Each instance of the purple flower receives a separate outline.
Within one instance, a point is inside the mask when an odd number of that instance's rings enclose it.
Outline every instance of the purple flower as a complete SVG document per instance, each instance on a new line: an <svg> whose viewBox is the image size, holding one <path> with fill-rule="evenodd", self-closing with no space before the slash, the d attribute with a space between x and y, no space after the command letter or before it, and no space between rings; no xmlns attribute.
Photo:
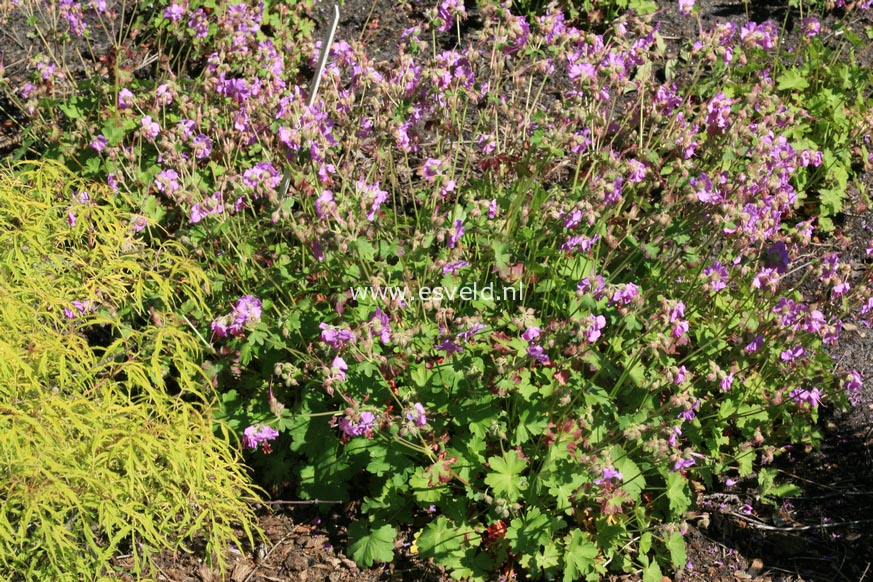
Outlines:
<svg viewBox="0 0 873 582"><path fill-rule="evenodd" d="M763 335L758 335L748 344L744 348L747 353L753 353L759 350L763 346L764 340Z"/></svg>
<svg viewBox="0 0 873 582"><path fill-rule="evenodd" d="M188 22L188 28L194 31L195 38L202 39L208 35L208 18L203 8L197 8L192 14Z"/></svg>
<svg viewBox="0 0 873 582"><path fill-rule="evenodd" d="M748 22L741 27L740 32L740 38L746 46L757 46L766 49L770 49L776 46L778 38L778 27L773 21L769 21L759 24L752 22Z"/></svg>
<svg viewBox="0 0 873 582"><path fill-rule="evenodd" d="M774 269L770 268L764 268L755 275L751 284L752 287L758 289L768 289L774 292L779 279L778 275Z"/></svg>
<svg viewBox="0 0 873 582"><path fill-rule="evenodd" d="M614 304L628 305L636 298L639 292L639 287L632 283L628 283L619 286L614 292L610 301Z"/></svg>
<svg viewBox="0 0 873 582"><path fill-rule="evenodd" d="M602 470L602 477L594 481L594 484L599 485L605 481L616 480L620 481L623 480L623 476L621 472L609 467L607 467Z"/></svg>
<svg viewBox="0 0 873 582"><path fill-rule="evenodd" d="M816 36L820 33L821 27L820 21L813 17L806 17L801 20L803 34L808 38L811 38Z"/></svg>
<svg viewBox="0 0 873 582"><path fill-rule="evenodd" d="M470 265L471 264L467 261L462 260L462 261L453 262L445 265L442 270L444 274L449 274L456 275L459 270Z"/></svg>
<svg viewBox="0 0 873 582"><path fill-rule="evenodd" d="M167 84L162 84L157 87L155 94L157 103L164 106L168 106L172 104L174 96Z"/></svg>
<svg viewBox="0 0 873 582"><path fill-rule="evenodd" d="M685 458L679 458L674 464L672 471L674 472L686 469L691 467L695 465L696 461L692 458L683 459Z"/></svg>
<svg viewBox="0 0 873 582"><path fill-rule="evenodd" d="M262 305L260 300L251 295L245 295L238 300L231 314L218 318L212 322L211 326L214 333L219 338L229 336L242 336L245 324L260 322Z"/></svg>
<svg viewBox="0 0 873 582"><path fill-rule="evenodd" d="M245 429L242 440L242 444L246 447L252 449L256 449L260 446L264 445L265 452L269 451L269 441L273 440L279 436L279 432L269 426L261 425L251 425Z"/></svg>
<svg viewBox="0 0 873 582"><path fill-rule="evenodd" d="M765 251L764 260L764 264L768 267L773 268L777 273L781 274L785 273L790 262L790 260L786 246L781 240L772 245Z"/></svg>
<svg viewBox="0 0 873 582"><path fill-rule="evenodd" d="M356 184L357 192L362 200L370 200L370 206L369 211L366 216L367 220L372 222L375 218L376 213L378 212L381 206L388 199L388 193L380 189L378 181L373 185L368 185L364 179L359 179Z"/></svg>
<svg viewBox="0 0 873 582"><path fill-rule="evenodd" d="M366 411L360 413L358 422L343 416L338 425L341 431L347 436L351 438L362 436L369 436L372 434L376 418L372 412Z"/></svg>
<svg viewBox="0 0 873 582"><path fill-rule="evenodd" d="M245 102L250 96L252 92L245 79L239 78L234 78L228 79L222 74L219 80L216 90L218 94L229 98L238 103Z"/></svg>
<svg viewBox="0 0 873 582"><path fill-rule="evenodd" d="M861 390L863 383L863 377L857 370L851 370L845 375L843 388L847 395L849 403L854 407L859 405L862 399Z"/></svg>
<svg viewBox="0 0 873 582"><path fill-rule="evenodd" d="M191 119L183 119L176 124L176 128L186 140L192 137L195 126L195 121Z"/></svg>
<svg viewBox="0 0 873 582"><path fill-rule="evenodd" d="M322 331L321 336L322 341L329 345L334 349L338 350L345 346L347 343L355 341L356 337L354 333L348 330L336 328L325 323L321 323L319 327Z"/></svg>
<svg viewBox="0 0 873 582"><path fill-rule="evenodd" d="M67 21L70 33L77 37L83 36L88 27L84 19L82 4L71 0L59 0L58 4L60 15L64 17Z"/></svg>
<svg viewBox="0 0 873 582"><path fill-rule="evenodd" d="M259 162L252 167L246 170L243 174L243 183L251 188L256 189L260 185L265 185L267 188L274 189L278 186L281 180L281 175L271 163L267 162Z"/></svg>
<svg viewBox="0 0 873 582"><path fill-rule="evenodd" d="M90 147L98 152L102 152L108 144L107 139L103 135L99 135L93 139L90 143Z"/></svg>
<svg viewBox="0 0 873 582"><path fill-rule="evenodd" d="M160 192L168 194L173 194L181 187L178 181L179 175L174 169L168 169L162 171L155 176L155 188Z"/></svg>
<svg viewBox="0 0 873 582"><path fill-rule="evenodd" d="M436 349L443 350L449 355L454 353L463 351L463 348L450 340L446 338L440 343L434 346Z"/></svg>
<svg viewBox="0 0 873 582"><path fill-rule="evenodd" d="M465 331L458 334L458 338L466 343L475 335L486 328L487 326L480 323L476 323L469 329Z"/></svg>
<svg viewBox="0 0 873 582"><path fill-rule="evenodd" d="M442 22L438 30L445 32L451 29L454 25L457 19L464 20L467 16L463 0L443 0L438 9L438 16Z"/></svg>
<svg viewBox="0 0 873 582"><path fill-rule="evenodd" d="M346 381L346 371L348 370L348 366L342 357L336 356L332 362L331 367L331 378L338 378L342 381Z"/></svg>
<svg viewBox="0 0 873 582"><path fill-rule="evenodd" d="M202 203L195 203L192 207L190 214L191 223L197 223L211 215L221 214L224 210L221 198L221 192L215 192L211 197L207 199Z"/></svg>
<svg viewBox="0 0 873 582"><path fill-rule="evenodd" d="M724 378L720 380L720 388L724 391L729 391L732 387L734 379L734 373L728 373Z"/></svg>
<svg viewBox="0 0 873 582"><path fill-rule="evenodd" d="M542 364L548 364L550 361L549 357L541 346L535 344L531 344L528 348L527 352L529 356L538 362Z"/></svg>
<svg viewBox="0 0 873 582"><path fill-rule="evenodd" d="M381 308L377 308L370 317L372 331L379 336L382 344L386 344L390 343L391 333L390 319L388 315L381 310Z"/></svg>
<svg viewBox="0 0 873 582"><path fill-rule="evenodd" d="M440 168L442 161L438 159L429 158L424 164L422 170L422 175L428 183L433 183L440 174Z"/></svg>
<svg viewBox="0 0 873 582"><path fill-rule="evenodd" d="M173 22L177 22L184 16L185 12L185 8L179 5L173 3L168 7L166 8L163 14L164 18Z"/></svg>
<svg viewBox="0 0 873 582"><path fill-rule="evenodd" d="M790 394L791 400L799 405L807 405L814 408L818 406L822 399L822 395L820 391L816 386L811 389L795 388Z"/></svg>
<svg viewBox="0 0 873 582"><path fill-rule="evenodd" d="M803 356L804 352L804 348L801 346L795 346L795 347L787 349L781 352L780 359L785 362L790 362L795 360Z"/></svg>
<svg viewBox="0 0 873 582"><path fill-rule="evenodd" d="M701 400L698 398L690 408L682 411L677 414L677 418L690 422L696 418L696 412L699 408L701 404Z"/></svg>
<svg viewBox="0 0 873 582"><path fill-rule="evenodd" d="M673 448L677 447L679 437L682 435L681 426L674 426L668 439L668 444Z"/></svg>
<svg viewBox="0 0 873 582"><path fill-rule="evenodd" d="M576 236L569 238L566 242L561 245L560 249L567 251L580 250L583 252L589 252L600 239L600 235L596 235L593 237L589 238L582 236Z"/></svg>
<svg viewBox="0 0 873 582"><path fill-rule="evenodd" d="M488 219L492 219L496 217L498 211L497 200L493 198L489 204L488 213Z"/></svg>
<svg viewBox="0 0 873 582"><path fill-rule="evenodd" d="M94 302L90 300L82 301L75 300L71 302L72 309L68 308L64 308L64 314L67 319L74 319L79 316L91 312L95 310Z"/></svg>
<svg viewBox="0 0 873 582"><path fill-rule="evenodd" d="M729 276L727 271L723 265L720 262L716 261L715 262L703 269L703 276L708 279L708 287L714 294L726 288L726 281Z"/></svg>
<svg viewBox="0 0 873 582"><path fill-rule="evenodd" d="M424 427L427 423L426 412L422 404L418 402L414 404L412 411L406 413L406 419L413 422L417 427Z"/></svg>
<svg viewBox="0 0 873 582"><path fill-rule="evenodd" d="M706 119L707 129L710 134L715 134L724 132L727 128L729 123L729 118L733 101L723 93L718 93L708 102L707 107L708 115Z"/></svg>
<svg viewBox="0 0 873 582"><path fill-rule="evenodd" d="M521 337L525 340L530 342L534 340L540 336L541 332L541 328L536 326L532 326L527 329L522 333Z"/></svg>
<svg viewBox="0 0 873 582"><path fill-rule="evenodd" d="M695 0L679 0L678 3L679 7L679 11L682 15L686 16L690 15L693 8L695 4Z"/></svg>
<svg viewBox="0 0 873 582"><path fill-rule="evenodd" d="M204 159L210 157L212 146L212 140L206 135L202 133L195 137L192 144L193 146L195 158L200 159Z"/></svg>
<svg viewBox="0 0 873 582"><path fill-rule="evenodd" d="M600 299L605 288L605 282L602 276L593 274L580 281L580 282L577 286L577 291L581 293L591 293L595 299Z"/></svg>
<svg viewBox="0 0 873 582"><path fill-rule="evenodd" d="M674 376L674 385L678 385L682 383L686 380L688 372L687 368L682 364L677 370Z"/></svg>
<svg viewBox="0 0 873 582"><path fill-rule="evenodd" d="M156 139L160 132L160 125L152 120L151 116L144 116L141 121L142 129L143 134L147 139L152 140Z"/></svg>
<svg viewBox="0 0 873 582"><path fill-rule="evenodd" d="M587 318L588 320L588 327L585 332L585 341L589 343L594 343L602 335L601 332L604 328L606 324L605 316L601 315L588 314Z"/></svg>
<svg viewBox="0 0 873 582"><path fill-rule="evenodd" d="M454 222L454 231L451 236L447 246L450 248L455 248L463 235L464 235L465 231L462 220L456 219Z"/></svg>
<svg viewBox="0 0 873 582"><path fill-rule="evenodd" d="M635 159L629 159L628 162L629 170L628 181L632 183L640 183L645 179L646 169L646 165L643 163Z"/></svg>
<svg viewBox="0 0 873 582"><path fill-rule="evenodd" d="M315 202L316 214L318 218L323 219L331 208L335 207L333 193L329 190L323 190Z"/></svg>
<svg viewBox="0 0 873 582"><path fill-rule="evenodd" d="M684 336L688 332L689 328L689 322L684 320L676 323L671 330L671 334L674 338L678 339Z"/></svg>
<svg viewBox="0 0 873 582"><path fill-rule="evenodd" d="M673 323L685 317L685 306L683 302L679 301L670 309L669 316L669 322Z"/></svg>

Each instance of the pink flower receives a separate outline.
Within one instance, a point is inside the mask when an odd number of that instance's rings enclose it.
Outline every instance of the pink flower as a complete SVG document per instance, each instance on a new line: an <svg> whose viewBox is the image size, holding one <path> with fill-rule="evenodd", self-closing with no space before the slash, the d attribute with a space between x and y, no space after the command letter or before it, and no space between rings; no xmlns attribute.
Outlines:
<svg viewBox="0 0 873 582"><path fill-rule="evenodd" d="M102 152L105 148L108 143L106 137L99 135L93 139L90 143L90 147L98 152Z"/></svg>
<svg viewBox="0 0 873 582"><path fill-rule="evenodd" d="M422 427L427 424L426 411L422 404L417 402L413 405L413 409L406 414L406 419L414 423L418 427Z"/></svg>
<svg viewBox="0 0 873 582"><path fill-rule="evenodd" d="M464 235L465 231L462 220L456 219L454 223L454 231L451 236L448 243L448 248L455 248L463 235Z"/></svg>
<svg viewBox="0 0 873 582"><path fill-rule="evenodd" d="M538 362L544 364L548 364L550 360L549 356L545 352L545 351L542 347L535 344L531 344L528 348L527 352L529 356Z"/></svg>
<svg viewBox="0 0 873 582"><path fill-rule="evenodd" d="M634 159L628 160L629 171L628 181L632 183L637 183L641 182L645 179L646 171L646 165Z"/></svg>
<svg viewBox="0 0 873 582"><path fill-rule="evenodd" d="M321 334L321 338L323 342L329 345L334 349L339 350L347 344L356 340L356 337L354 333L345 329L336 328L325 323L320 323Z"/></svg>
<svg viewBox="0 0 873 582"><path fill-rule="evenodd" d="M160 132L160 125L152 120L151 116L144 116L141 121L143 135L147 138L146 139L152 140L156 139Z"/></svg>
<svg viewBox="0 0 873 582"><path fill-rule="evenodd" d="M163 17L168 20L172 22L177 22L184 16L185 12L185 8L173 2L169 7L167 7L163 13Z"/></svg>
<svg viewBox="0 0 873 582"><path fill-rule="evenodd" d="M167 169L162 171L155 176L155 188L160 192L170 194L174 193L181 187L178 181L179 175L174 169Z"/></svg>
<svg viewBox="0 0 873 582"><path fill-rule="evenodd" d="M212 146L212 142L210 138L204 134L200 133L193 141L192 144L194 151L195 158L200 159L204 159L210 157Z"/></svg>
<svg viewBox="0 0 873 582"><path fill-rule="evenodd" d="M521 337L525 340L530 342L536 339L540 336L541 332L541 327L532 326L534 327L529 327L526 331L522 333Z"/></svg>
<svg viewBox="0 0 873 582"><path fill-rule="evenodd" d="M802 32L807 38L811 38L816 36L820 33L821 27L820 21L813 17L807 17L802 19Z"/></svg>
<svg viewBox="0 0 873 582"><path fill-rule="evenodd" d="M602 477L598 479L593 482L594 484L599 485L606 481L616 480L619 481L623 480L623 476L621 472L609 467L607 467L602 470Z"/></svg>
<svg viewBox="0 0 873 582"><path fill-rule="evenodd" d="M585 332L585 341L589 343L593 343L602 336L601 332L604 328L606 324L605 316L601 315L588 314L589 326Z"/></svg>
<svg viewBox="0 0 873 582"><path fill-rule="evenodd" d="M119 92L117 100L117 104L120 109L127 109L131 107L133 98L133 93L129 90L123 87Z"/></svg>
<svg viewBox="0 0 873 582"><path fill-rule="evenodd" d="M422 175L427 182L433 183L440 174L440 168L442 161L438 159L429 158L424 164L422 168Z"/></svg>
<svg viewBox="0 0 873 582"><path fill-rule="evenodd" d="M349 369L344 359L340 356L336 356L333 360L331 366L331 374L332 378L338 378L342 381L346 381L346 374L345 372Z"/></svg>
<svg viewBox="0 0 873 582"><path fill-rule="evenodd" d="M822 395L820 391L816 386L811 389L796 388L790 394L791 400L802 406L817 407L820 403L822 399Z"/></svg>
<svg viewBox="0 0 873 582"><path fill-rule="evenodd" d="M631 282L620 286L615 290L610 301L614 304L628 305L636 298L639 292L639 287Z"/></svg>
<svg viewBox="0 0 873 582"><path fill-rule="evenodd" d="M456 275L459 270L470 265L471 264L467 261L462 260L462 261L453 262L445 265L442 270L444 274L449 274Z"/></svg>
<svg viewBox="0 0 873 582"><path fill-rule="evenodd" d="M338 425L341 431L348 437L352 438L361 436L365 436L369 437L372 433L374 428L376 417L372 412L366 411L360 413L358 422L348 417L344 417L339 421Z"/></svg>
<svg viewBox="0 0 873 582"><path fill-rule="evenodd" d="M244 434L242 439L242 443L246 448L255 449L262 445L264 452L269 452L269 441L273 440L279 436L279 432L269 426L261 425L251 425L244 430Z"/></svg>

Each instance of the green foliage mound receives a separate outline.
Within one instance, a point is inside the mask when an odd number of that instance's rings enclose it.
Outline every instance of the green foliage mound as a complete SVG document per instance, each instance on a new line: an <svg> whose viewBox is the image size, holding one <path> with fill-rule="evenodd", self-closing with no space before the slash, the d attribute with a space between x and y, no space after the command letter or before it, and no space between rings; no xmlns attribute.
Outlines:
<svg viewBox="0 0 873 582"><path fill-rule="evenodd" d="M111 557L124 553L131 557L135 574L147 574L152 554L163 549L182 549L195 538L204 540L211 555L224 567L224 551L239 527L251 541L254 515L246 500L256 495L227 439L215 434L205 398L207 384L199 368L200 339L185 327L185 313L205 308L206 279L202 271L186 258L180 246L171 242L145 244L146 222L120 211L124 196L75 179L58 165L0 173L0 326L0 421L0 580L90 580L108 577Z"/></svg>

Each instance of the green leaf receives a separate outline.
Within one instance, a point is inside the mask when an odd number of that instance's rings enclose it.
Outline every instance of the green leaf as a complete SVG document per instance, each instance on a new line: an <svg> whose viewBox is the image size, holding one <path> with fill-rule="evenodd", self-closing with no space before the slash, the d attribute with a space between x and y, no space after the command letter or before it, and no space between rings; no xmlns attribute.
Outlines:
<svg viewBox="0 0 873 582"><path fill-rule="evenodd" d="M582 579L588 579L592 576L596 579L597 569L596 558L599 552L596 544L591 541L590 535L575 528L566 539L566 546L564 554L564 582L575 582Z"/></svg>
<svg viewBox="0 0 873 582"><path fill-rule="evenodd" d="M424 558L434 558L439 560L442 557L461 549L461 543L462 537L444 516L440 516L435 520L428 524L417 538L416 544L419 550L419 554Z"/></svg>
<svg viewBox="0 0 873 582"><path fill-rule="evenodd" d="M808 88L809 84L803 72L797 68L793 68L784 72L778 79L777 89L781 91L786 90L798 90Z"/></svg>
<svg viewBox="0 0 873 582"><path fill-rule="evenodd" d="M621 488L635 501L639 501L640 496L646 485L645 479L641 471L635 462L628 457L624 449L621 446L617 445L611 449L610 453L614 466L622 475Z"/></svg>
<svg viewBox="0 0 873 582"><path fill-rule="evenodd" d="M526 469L527 463L516 450L507 451L502 457L493 456L489 458L488 462L492 470L484 479L485 483L491 487L496 496L503 497L512 502L517 500L521 492L527 488L526 478L521 477L521 473Z"/></svg>
<svg viewBox="0 0 873 582"><path fill-rule="evenodd" d="M670 552L671 560L674 569L678 569L685 565L687 561L686 546L685 541L681 533L677 531L674 531L666 542L666 546L669 552Z"/></svg>
<svg viewBox="0 0 873 582"><path fill-rule="evenodd" d="M662 582L663 576L660 567L656 561L652 561L643 571L643 582Z"/></svg>
<svg viewBox="0 0 873 582"><path fill-rule="evenodd" d="M364 523L359 521L351 525L349 529L349 536L350 542L346 552L359 566L370 567L376 562L392 562L394 555L394 539L396 535L396 529L389 525L384 525L380 527L371 529Z"/></svg>
<svg viewBox="0 0 873 582"><path fill-rule="evenodd" d="M691 505L691 501L687 484L687 480L678 472L669 472L667 475L667 497L670 503L670 510L675 515L679 515L686 511Z"/></svg>
<svg viewBox="0 0 873 582"><path fill-rule="evenodd" d="M542 547L546 546L554 537L555 533L567 524L564 520L556 517L543 515L538 507L533 507L521 518L516 518L512 520L506 534L512 548L517 552L530 555L535 553Z"/></svg>

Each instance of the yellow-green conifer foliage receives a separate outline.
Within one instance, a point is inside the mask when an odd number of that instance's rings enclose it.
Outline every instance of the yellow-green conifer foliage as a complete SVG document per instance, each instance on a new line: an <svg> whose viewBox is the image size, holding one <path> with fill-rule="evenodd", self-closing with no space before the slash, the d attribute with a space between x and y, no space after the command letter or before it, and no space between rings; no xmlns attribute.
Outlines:
<svg viewBox="0 0 873 582"><path fill-rule="evenodd" d="M235 540L235 530L252 540L254 516L247 502L257 496L225 434L216 436L209 412L208 383L200 368L202 342L184 314L206 312L207 277L175 242L143 244L127 199L103 186L82 182L55 163L0 173L0 493L0 579L74 581L111 577L110 559L122 553L133 557L137 573L150 574L150 554L165 549L183 549L195 539L204 540L211 555L224 566L226 546Z"/></svg>

